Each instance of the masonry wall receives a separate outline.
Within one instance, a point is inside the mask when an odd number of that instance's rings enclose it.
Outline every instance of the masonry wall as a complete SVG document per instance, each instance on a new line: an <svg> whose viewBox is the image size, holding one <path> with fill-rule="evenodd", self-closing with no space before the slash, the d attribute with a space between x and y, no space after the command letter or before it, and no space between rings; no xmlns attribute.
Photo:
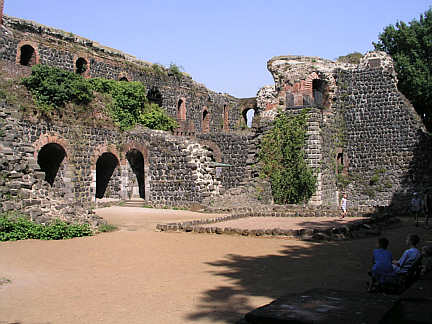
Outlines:
<svg viewBox="0 0 432 324"><path fill-rule="evenodd" d="M411 105L397 89L394 75L379 66L375 68L361 69L350 71L337 71L338 87L336 106L337 111L343 116L343 123L339 125L342 134L342 138L349 161L347 191L354 204L359 205L407 207L414 191L422 191L430 185L431 143L430 138L422 129L422 123Z"/></svg>
<svg viewBox="0 0 432 324"><path fill-rule="evenodd" d="M391 206L400 212L408 208L413 192L418 192L422 195L432 188L432 143L431 136L425 132L422 122L410 103L397 89L397 79L391 58L384 52L371 52L366 54L359 65L344 64L313 57L295 56L287 56L275 57L268 62L268 67L274 78L275 85L262 88L257 97L262 118L273 119L278 107L284 109L287 113L294 112L302 108L315 107L319 133L318 140L319 146L307 147L308 152L315 152L320 158L319 165L321 185L317 189L316 200L319 204L337 207L342 193L347 193L350 207L364 211L379 206Z"/></svg>
<svg viewBox="0 0 432 324"><path fill-rule="evenodd" d="M87 209L95 200L97 177L106 171L97 167L103 154L109 154L116 162L114 173L108 172L109 180L103 199L128 199L132 195L136 185L136 176L132 171L126 155L132 150L138 150L143 159L144 186L145 198L153 205L161 205L187 206L194 203L200 203L204 198L218 194L222 186L216 175L210 151L196 141L170 135L166 132L141 129L123 133L112 130L66 125L53 125L40 120L36 123L21 115L16 107L2 100L0 104L1 129L0 138L0 211L16 210L31 215L35 220L43 222L50 218L61 217L69 220L78 218L82 220L89 216ZM64 149L65 155L52 186L45 179L46 171L43 170L39 160L42 149L54 144Z"/></svg>
<svg viewBox="0 0 432 324"><path fill-rule="evenodd" d="M102 46L90 40L65 32L20 19L4 16L5 28L1 29L0 48L0 60L20 63L20 48L25 45L33 47L35 51L34 63L46 64L72 71L76 71L76 63L78 59L84 59L87 63L87 70L82 74L86 77L100 77L118 80L124 78L130 81L138 81L143 82L148 90L159 92L161 96L160 104L167 112L171 116L179 119L180 127L176 134L183 135L189 135L199 133L223 133L233 131L242 117L239 107L239 100L226 94L216 93L195 82L189 76L172 74L162 68L155 70L150 63L140 61L129 55ZM185 103L185 118L179 118L179 99ZM208 113L207 122L209 127L203 127L204 122L203 118L204 110ZM225 117L224 108L229 112Z"/></svg>

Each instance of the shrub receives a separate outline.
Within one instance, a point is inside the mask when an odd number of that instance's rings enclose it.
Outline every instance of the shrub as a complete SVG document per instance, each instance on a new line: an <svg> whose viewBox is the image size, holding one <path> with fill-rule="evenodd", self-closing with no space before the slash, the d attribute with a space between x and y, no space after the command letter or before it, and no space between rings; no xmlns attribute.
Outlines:
<svg viewBox="0 0 432 324"><path fill-rule="evenodd" d="M98 231L101 232L112 232L117 230L118 228L117 226L110 224L102 224L98 227Z"/></svg>
<svg viewBox="0 0 432 324"><path fill-rule="evenodd" d="M304 155L304 149L306 137L306 110L294 116L288 116L284 113L280 112L275 121L274 126L269 133L264 136L260 145L259 158L262 167L261 172L261 176L269 179L271 184L273 197L276 203L282 204L293 203L298 203L302 201L306 201L315 193L316 179L311 169L306 163Z"/></svg>
<svg viewBox="0 0 432 324"><path fill-rule="evenodd" d="M181 72L181 67L173 63L171 63L168 69L168 74L171 75L175 76L177 79L181 79L183 75L182 70Z"/></svg>
<svg viewBox="0 0 432 324"><path fill-rule="evenodd" d="M74 102L78 104L88 104L93 98L93 93L90 85L82 76L62 69L45 65L36 65L32 67L32 72L30 76L22 79L22 82L32 94L36 102L41 110L48 111L62 107L69 102Z"/></svg>
<svg viewBox="0 0 432 324"><path fill-rule="evenodd" d="M111 116L118 126L123 130L129 129L133 127L137 124L141 124L151 129L170 130L178 126L175 120L170 117L156 104L150 104L146 96L146 87L140 82L123 82L96 78L89 81L95 91L109 94L112 98L112 103L109 108Z"/></svg>
<svg viewBox="0 0 432 324"><path fill-rule="evenodd" d="M89 236L93 234L89 224L69 224L63 221L57 220L50 224L46 225L38 224L31 221L24 217L6 213L2 213L0 216L0 241L11 241L27 239L57 240L64 239L69 239L75 237Z"/></svg>

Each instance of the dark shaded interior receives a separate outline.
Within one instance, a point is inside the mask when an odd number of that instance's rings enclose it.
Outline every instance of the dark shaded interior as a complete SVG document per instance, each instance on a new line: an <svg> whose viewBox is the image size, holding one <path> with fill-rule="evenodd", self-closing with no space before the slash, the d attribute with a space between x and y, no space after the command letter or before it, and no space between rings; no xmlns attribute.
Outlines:
<svg viewBox="0 0 432 324"><path fill-rule="evenodd" d="M325 86L325 82L319 79L314 79L312 82L313 96L314 104L317 106L323 106L324 102L324 96Z"/></svg>
<svg viewBox="0 0 432 324"><path fill-rule="evenodd" d="M108 152L104 152L98 159L96 165L96 198L103 198L109 182L116 168L120 163L114 154Z"/></svg>
<svg viewBox="0 0 432 324"><path fill-rule="evenodd" d="M79 74L83 74L87 69L87 65L88 65L87 61L83 58L78 58L76 62L76 73Z"/></svg>
<svg viewBox="0 0 432 324"><path fill-rule="evenodd" d="M144 171L144 160L143 156L141 152L135 149L131 149L126 155L126 157L133 171L137 178L139 190L139 197L145 199L145 192Z"/></svg>
<svg viewBox="0 0 432 324"><path fill-rule="evenodd" d="M162 106L163 101L162 96L162 95L159 90L155 87L153 87L148 91L147 96L149 102L157 104L157 105ZM178 110L180 106L180 104L179 103Z"/></svg>
<svg viewBox="0 0 432 324"><path fill-rule="evenodd" d="M53 186L55 178L62 162L67 154L61 145L54 143L49 143L42 147L38 154L37 161L42 171L45 172L45 180L52 186Z"/></svg>
<svg viewBox="0 0 432 324"><path fill-rule="evenodd" d="M126 77L122 77L118 80L121 81L128 82L129 81Z"/></svg>
<svg viewBox="0 0 432 324"><path fill-rule="evenodd" d="M20 60L20 64L24 66L31 66L35 64L36 62L35 51L33 47L29 45L25 45L21 47L20 52L21 50Z"/></svg>

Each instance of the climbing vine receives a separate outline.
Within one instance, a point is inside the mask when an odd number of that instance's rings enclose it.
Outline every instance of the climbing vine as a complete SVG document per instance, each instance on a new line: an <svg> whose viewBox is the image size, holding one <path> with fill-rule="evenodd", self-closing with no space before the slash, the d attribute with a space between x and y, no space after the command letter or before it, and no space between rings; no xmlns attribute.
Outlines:
<svg viewBox="0 0 432 324"><path fill-rule="evenodd" d="M296 203L306 201L312 196L315 191L316 185L316 178L312 170L306 163L304 149L306 139L307 115L307 111L303 110L300 114L293 116L288 116L284 113L279 113L275 120L274 126L271 131L264 136L260 145L259 158L261 165L261 176L269 179L272 188L272 192L275 202L279 204Z"/></svg>

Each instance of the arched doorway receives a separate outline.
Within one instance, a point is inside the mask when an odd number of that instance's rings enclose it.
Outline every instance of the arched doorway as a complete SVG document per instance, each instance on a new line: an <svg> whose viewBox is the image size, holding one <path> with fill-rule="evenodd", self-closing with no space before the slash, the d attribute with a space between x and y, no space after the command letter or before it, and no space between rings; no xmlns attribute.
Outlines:
<svg viewBox="0 0 432 324"><path fill-rule="evenodd" d="M202 115L202 133L204 133L205 134L210 132L210 114L207 109L204 109Z"/></svg>
<svg viewBox="0 0 432 324"><path fill-rule="evenodd" d="M36 64L36 55L35 50L31 45L25 44L27 45L23 45L20 49L20 59L19 61L20 65L27 66L32 66Z"/></svg>
<svg viewBox="0 0 432 324"><path fill-rule="evenodd" d="M126 157L129 163L131 169L136 178L136 182L130 176L128 182L131 187L129 190L129 198L140 198L145 199L145 186L144 163L144 158L142 154L139 150L135 149L131 149L131 150L127 152Z"/></svg>
<svg viewBox="0 0 432 324"><path fill-rule="evenodd" d="M124 76L120 78L119 81L128 82L130 81L127 79L128 78Z"/></svg>
<svg viewBox="0 0 432 324"><path fill-rule="evenodd" d="M148 91L147 96L147 97L150 103L154 103L162 107L163 101L162 95L158 89L159 88L153 87Z"/></svg>
<svg viewBox="0 0 432 324"><path fill-rule="evenodd" d="M84 75L88 68L88 64L87 60L81 57L77 59L75 63L75 71L77 74Z"/></svg>
<svg viewBox="0 0 432 324"><path fill-rule="evenodd" d="M250 128L252 127L252 122L255 114L255 110L252 108L248 108L250 109L245 109L242 113L244 121L247 127Z"/></svg>
<svg viewBox="0 0 432 324"><path fill-rule="evenodd" d="M103 198L104 196L111 178L115 170L119 164L117 157L113 154L108 152L104 152L106 153L101 154L98 159L96 163L96 198Z"/></svg>
<svg viewBox="0 0 432 324"><path fill-rule="evenodd" d="M180 98L177 104L177 119L180 121L185 121L186 119L186 106L185 99L182 98L181 100Z"/></svg>
<svg viewBox="0 0 432 324"><path fill-rule="evenodd" d="M66 152L62 146L56 143L48 143L41 148L38 154L37 161L42 171L45 172L45 180L52 186L54 186L55 179L63 161L66 156Z"/></svg>

